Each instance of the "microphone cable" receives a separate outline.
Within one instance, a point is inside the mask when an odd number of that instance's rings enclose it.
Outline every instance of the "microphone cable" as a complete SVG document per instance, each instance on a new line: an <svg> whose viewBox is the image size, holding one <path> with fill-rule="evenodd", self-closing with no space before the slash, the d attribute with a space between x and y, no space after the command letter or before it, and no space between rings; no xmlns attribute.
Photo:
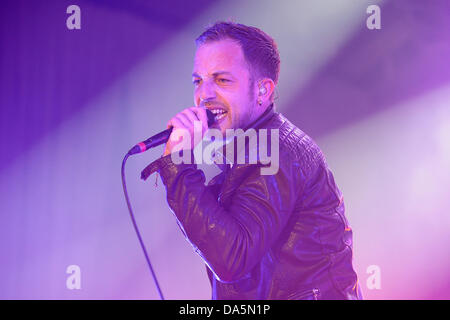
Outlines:
<svg viewBox="0 0 450 320"><path fill-rule="evenodd" d="M138 228L136 223L126 187L125 172L125 165L128 158L131 155L143 152L166 142L170 136L173 128L169 128L157 134L146 140L139 143L132 148L125 156L123 160L121 169L122 183L123 189L129 212L132 222L138 238L140 244L144 254L152 276L159 294L161 300L165 300L161 290L156 276L152 266L146 249L142 239ZM215 121L215 116L210 110L206 109L206 114L208 122L208 127L212 125Z"/></svg>
<svg viewBox="0 0 450 320"><path fill-rule="evenodd" d="M121 172L123 189L129 212L132 222L138 238L140 244L146 259L149 269L154 281L161 300L164 300L164 297L158 282L156 275L154 271L151 263L146 249L135 220L133 212L129 198L126 186L125 173L125 165L127 160L131 153L127 153L124 158L122 162Z"/></svg>

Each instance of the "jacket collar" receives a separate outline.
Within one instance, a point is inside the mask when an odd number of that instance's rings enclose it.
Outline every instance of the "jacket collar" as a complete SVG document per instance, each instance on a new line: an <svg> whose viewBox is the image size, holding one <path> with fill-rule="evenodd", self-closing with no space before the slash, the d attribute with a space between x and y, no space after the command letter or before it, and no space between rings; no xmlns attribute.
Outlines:
<svg viewBox="0 0 450 320"><path fill-rule="evenodd" d="M270 119L275 115L274 105L273 103L264 111L265 112L261 115L254 121L248 125L242 130L245 132L249 129L254 128L252 129L257 129L261 127ZM217 166L223 171L227 172L232 166L233 165L229 163L234 163L234 160L227 159L225 155L220 151L223 151L223 149L221 150L217 150L217 152L222 159L223 164L216 163ZM228 146L233 145L234 148L234 144L230 144L230 142L228 142L224 145L225 149ZM236 141L236 137L234 137L233 139L234 143ZM240 151L235 149L236 152ZM236 153L235 155L236 158Z"/></svg>
<svg viewBox="0 0 450 320"><path fill-rule="evenodd" d="M245 128L244 131L251 128L257 129L258 128L268 120L275 114L274 106L273 102L265 111L263 114Z"/></svg>

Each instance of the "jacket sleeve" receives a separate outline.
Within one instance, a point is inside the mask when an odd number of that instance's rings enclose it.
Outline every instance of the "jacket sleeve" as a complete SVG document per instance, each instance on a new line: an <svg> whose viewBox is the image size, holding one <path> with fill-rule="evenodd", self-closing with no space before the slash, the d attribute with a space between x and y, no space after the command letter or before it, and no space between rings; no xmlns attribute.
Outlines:
<svg viewBox="0 0 450 320"><path fill-rule="evenodd" d="M222 206L211 190L205 186L205 177L202 171L197 169L196 164L174 164L171 160L169 155L158 160L158 171L166 188L168 204L178 220L178 224L192 245L218 279L223 282L232 282L243 278L258 263L271 247L285 225L293 209L297 193L294 183L293 170L288 161L280 161L280 167L276 175L260 175L261 166L257 164L238 166L232 170L243 170L238 175L243 177L231 195L231 199L226 208Z"/></svg>

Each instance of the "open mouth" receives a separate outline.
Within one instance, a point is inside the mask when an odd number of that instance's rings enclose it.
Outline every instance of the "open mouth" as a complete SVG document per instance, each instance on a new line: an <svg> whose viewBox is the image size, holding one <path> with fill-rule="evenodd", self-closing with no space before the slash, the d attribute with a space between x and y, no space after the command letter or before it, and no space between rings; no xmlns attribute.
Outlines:
<svg viewBox="0 0 450 320"><path fill-rule="evenodd" d="M225 109L214 108L215 109L211 108L212 109L208 109L215 115L215 121L218 122L226 117L227 111L223 110Z"/></svg>

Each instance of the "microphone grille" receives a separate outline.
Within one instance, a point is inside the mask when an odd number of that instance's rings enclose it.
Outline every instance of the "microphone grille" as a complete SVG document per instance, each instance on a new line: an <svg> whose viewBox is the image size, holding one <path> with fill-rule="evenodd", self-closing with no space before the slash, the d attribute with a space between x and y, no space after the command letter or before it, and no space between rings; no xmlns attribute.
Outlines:
<svg viewBox="0 0 450 320"><path fill-rule="evenodd" d="M208 126L210 126L215 123L215 115L208 109L206 109L206 112L208 120Z"/></svg>

